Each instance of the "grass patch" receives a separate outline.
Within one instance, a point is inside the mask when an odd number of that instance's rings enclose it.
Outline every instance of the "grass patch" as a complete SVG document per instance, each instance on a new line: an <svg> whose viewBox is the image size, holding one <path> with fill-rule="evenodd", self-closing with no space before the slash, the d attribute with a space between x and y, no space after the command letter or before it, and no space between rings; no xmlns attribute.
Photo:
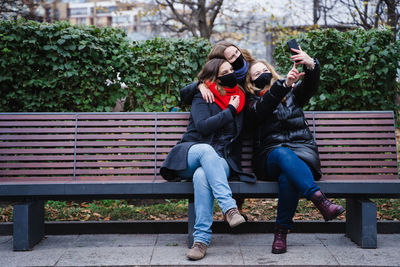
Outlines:
<svg viewBox="0 0 400 267"><path fill-rule="evenodd" d="M166 199L161 201L163 203L146 203L146 201L124 200L99 200L87 202L67 201L47 201L45 204L45 221L88 221L129 220L187 220L187 200ZM250 221L276 220L277 199L246 199L243 207L243 211L248 217ZM377 220L400 220L400 199L370 199L377 204ZM312 203L304 199L300 199L294 220L322 220L322 217ZM12 214L13 210L12 205L0 205L0 222L11 222L13 218ZM223 214L215 202L214 220L223 220ZM333 199L334 202L345 206L345 199ZM338 219L345 220L345 215L341 215Z"/></svg>

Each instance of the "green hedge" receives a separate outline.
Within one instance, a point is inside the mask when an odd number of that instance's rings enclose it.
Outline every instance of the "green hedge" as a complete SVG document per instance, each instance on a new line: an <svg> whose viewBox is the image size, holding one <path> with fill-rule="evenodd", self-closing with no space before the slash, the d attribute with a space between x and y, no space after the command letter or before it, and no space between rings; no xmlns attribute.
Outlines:
<svg viewBox="0 0 400 267"><path fill-rule="evenodd" d="M321 80L319 91L305 108L311 110L398 110L395 104L395 96L400 91L395 79L400 58L400 42L394 40L392 32L387 29L378 29L366 30L358 29L346 32L342 32L332 29L325 30L315 30L295 36L289 36L277 43L274 55L280 73L286 74L292 66L286 46L286 41L292 38L296 38L300 46L311 56L318 58L321 64Z"/></svg>
<svg viewBox="0 0 400 267"><path fill-rule="evenodd" d="M44 112L69 111L73 112L96 111L110 111L118 99L128 97L125 107L126 111L167 111L178 104L176 100L181 86L194 79L200 70L210 49L208 41L197 39L180 40L176 39L158 39L142 42L130 42L123 31L111 28L99 28L91 26L72 26L66 22L48 24L22 20L16 21L2 21L0 23L0 111L5 112L39 111Z"/></svg>

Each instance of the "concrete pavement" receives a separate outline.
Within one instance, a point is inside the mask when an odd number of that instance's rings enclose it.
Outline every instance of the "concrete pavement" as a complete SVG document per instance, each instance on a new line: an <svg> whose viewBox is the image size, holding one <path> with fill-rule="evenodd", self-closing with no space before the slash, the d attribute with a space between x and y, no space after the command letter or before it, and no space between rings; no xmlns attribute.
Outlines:
<svg viewBox="0 0 400 267"><path fill-rule="evenodd" d="M185 254L187 250L186 242L187 234L129 234L119 235L115 234L107 235L49 235L31 251L25 252L13 252L12 247L12 236L0 236L0 267L25 266L109 266L168 265L172 266L183 265L245 265L316 266L400 266L400 234L378 234L378 249L361 249L342 234L298 234L293 233L288 235L288 253L276 255L270 253L273 234L214 234L211 245L208 249L206 258L199 261L190 261L186 259Z"/></svg>

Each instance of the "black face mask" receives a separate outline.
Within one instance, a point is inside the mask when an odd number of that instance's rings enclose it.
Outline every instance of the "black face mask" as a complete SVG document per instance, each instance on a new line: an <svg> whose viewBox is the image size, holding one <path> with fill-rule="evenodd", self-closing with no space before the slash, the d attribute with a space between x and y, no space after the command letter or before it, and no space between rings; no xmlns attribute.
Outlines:
<svg viewBox="0 0 400 267"><path fill-rule="evenodd" d="M253 81L256 87L260 89L264 89L265 87L266 86L270 84L272 77L272 73L262 73L258 78Z"/></svg>
<svg viewBox="0 0 400 267"><path fill-rule="evenodd" d="M222 86L232 88L236 86L237 85L237 81L236 76L232 71L232 73L217 77L220 81L220 83Z"/></svg>
<svg viewBox="0 0 400 267"><path fill-rule="evenodd" d="M231 64L234 70L238 70L242 68L244 65L244 59L242 54L240 54L238 58L233 62Z"/></svg>

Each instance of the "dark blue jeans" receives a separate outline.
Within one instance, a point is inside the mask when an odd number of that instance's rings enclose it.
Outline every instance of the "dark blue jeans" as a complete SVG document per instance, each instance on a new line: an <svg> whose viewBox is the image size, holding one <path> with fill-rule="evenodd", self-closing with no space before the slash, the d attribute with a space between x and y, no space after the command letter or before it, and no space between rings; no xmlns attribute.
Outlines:
<svg viewBox="0 0 400 267"><path fill-rule="evenodd" d="M279 195L277 215L276 223L291 229L293 223L293 219L298 203L299 197L303 197L310 199L316 191L321 190L316 184L312 173L308 165L297 156L291 149L284 147L279 147L270 152L266 162L266 169L268 176L277 180L279 184Z"/></svg>

